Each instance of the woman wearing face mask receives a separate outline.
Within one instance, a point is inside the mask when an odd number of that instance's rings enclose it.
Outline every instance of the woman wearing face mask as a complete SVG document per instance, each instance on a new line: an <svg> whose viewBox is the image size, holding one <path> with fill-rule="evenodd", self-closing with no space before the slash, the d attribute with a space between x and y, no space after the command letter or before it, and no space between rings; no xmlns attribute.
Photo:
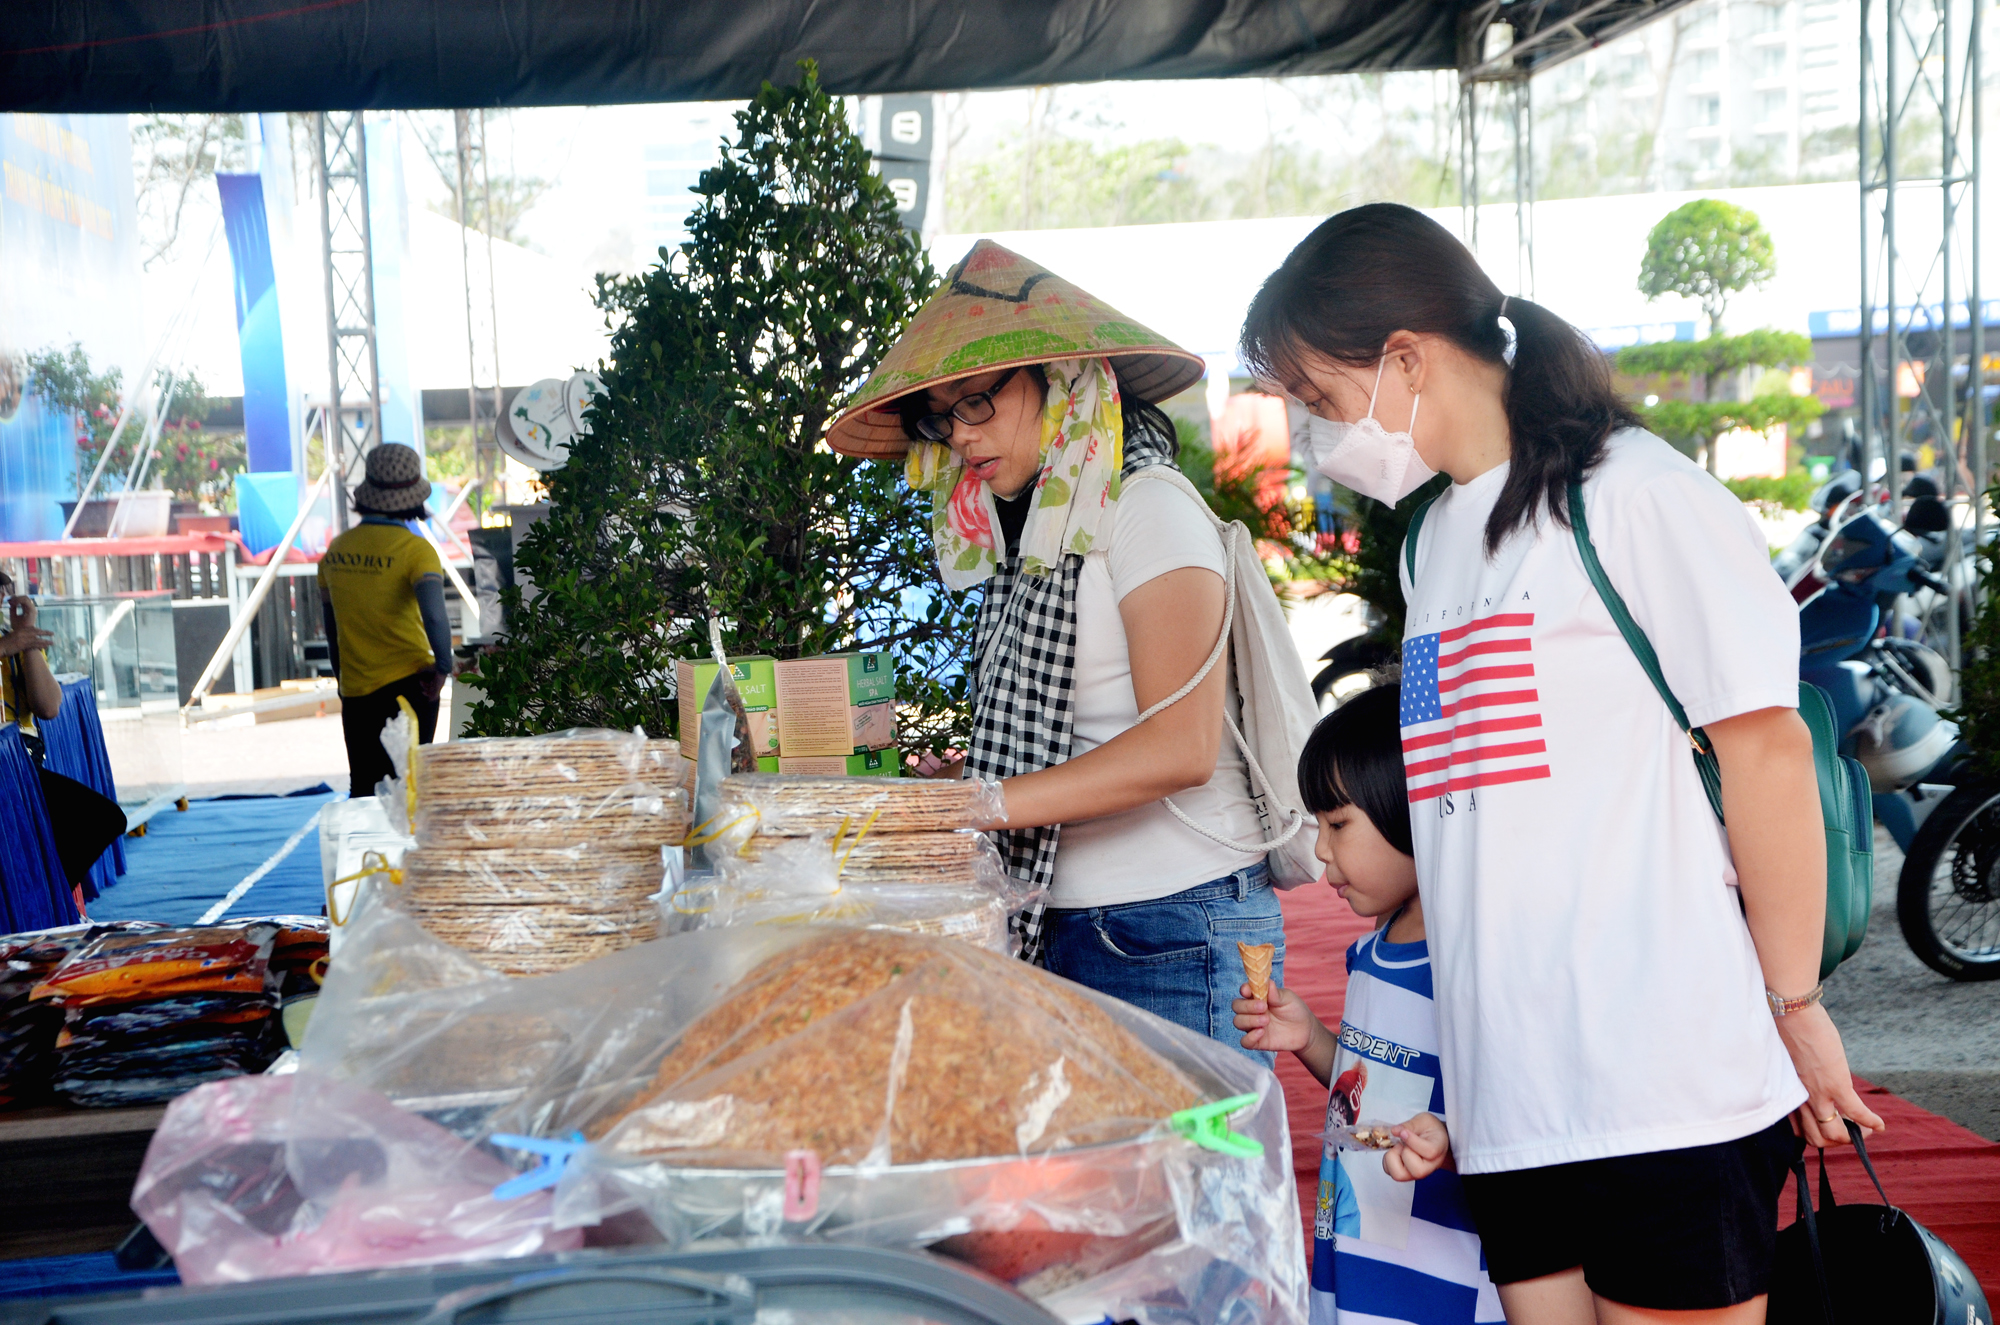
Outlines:
<svg viewBox="0 0 2000 1325"><path fill-rule="evenodd" d="M1838 1033L1816 1000L1825 888L1823 834L1808 731L1796 713L1798 643L1796 609L1769 570L1764 540L1726 489L1640 426L1614 392L1604 357L1554 312L1501 293L1448 231L1410 208L1374 204L1331 217L1289 256L1252 303L1243 338L1247 360L1312 411L1316 464L1358 492L1394 503L1439 471L1454 480L1421 521L1407 593L1401 716L1418 877L1430 933L1444 1085L1456 1164L1510 1322L1527 1325L1654 1320L1762 1321L1782 1180L1800 1145L1844 1142L1843 1117L1882 1126L1855 1093ZM1667 682L1720 760L1726 837L1708 803L1687 744L1589 579L1571 529L1573 481L1603 570L1656 650Z"/></svg>
<svg viewBox="0 0 2000 1325"><path fill-rule="evenodd" d="M1206 664L1225 621L1224 545L1196 496L1146 470L1173 466L1177 434L1155 403L1199 380L1202 362L1026 259L980 240L828 431L829 444L848 454L904 458L911 487L931 493L940 575L950 589L984 588L970 668L974 730L967 772L1003 781L1007 818L997 837L1011 873L1050 890L1046 903L1017 918L1026 958L1238 1048L1231 1004L1246 978L1236 943L1282 945L1282 921L1241 756L1224 732L1223 714L1238 704L1227 664L1220 664L1170 704Z"/></svg>

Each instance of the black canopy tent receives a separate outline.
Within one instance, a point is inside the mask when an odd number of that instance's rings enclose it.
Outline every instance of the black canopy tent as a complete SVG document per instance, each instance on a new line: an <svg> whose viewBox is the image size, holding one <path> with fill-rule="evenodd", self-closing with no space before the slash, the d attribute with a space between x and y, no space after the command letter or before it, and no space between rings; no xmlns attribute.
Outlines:
<svg viewBox="0 0 2000 1325"><path fill-rule="evenodd" d="M602 104L749 97L766 80L788 82L799 59L814 58L830 91L867 94L1132 79L1196 78L1458 68L1480 78L1519 77L1624 33L1687 0L909 0L239 0L8 0L0 6L0 109L82 113L393 109ZM1506 55L1486 61L1485 33L1494 22L1511 25L1514 43Z"/></svg>

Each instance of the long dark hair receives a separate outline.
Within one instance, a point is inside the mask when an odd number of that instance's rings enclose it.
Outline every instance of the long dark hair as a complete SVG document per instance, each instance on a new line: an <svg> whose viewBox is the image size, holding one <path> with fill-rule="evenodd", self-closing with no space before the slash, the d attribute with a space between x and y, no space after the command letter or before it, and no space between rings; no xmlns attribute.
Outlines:
<svg viewBox="0 0 2000 1325"><path fill-rule="evenodd" d="M1375 364L1395 331L1442 335L1470 355L1493 364L1505 364L1506 336L1500 322L1504 297L1463 244L1437 222L1410 207L1379 202L1337 213L1315 229L1267 280L1249 308L1242 338L1242 358L1258 376L1282 384L1301 382L1309 356L1359 368ZM1557 523L1568 527L1567 488L1600 461L1610 432L1641 423L1614 391L1607 359L1574 326L1528 299L1505 298L1505 317L1515 330L1516 347L1503 398L1511 434L1511 467L1488 522L1485 541L1489 556L1513 530L1532 524L1544 502Z"/></svg>
<svg viewBox="0 0 2000 1325"><path fill-rule="evenodd" d="M1353 696L1317 723L1301 752L1297 780L1306 811L1320 815L1353 804L1365 814L1389 844L1404 855L1413 855L1412 832L1402 746L1398 684L1376 685Z"/></svg>
<svg viewBox="0 0 2000 1325"><path fill-rule="evenodd" d="M1123 427L1128 435L1134 433L1149 434L1167 445L1170 455L1178 456L1178 431L1172 420L1158 405L1124 394L1121 388ZM916 429L917 421L930 411L926 392L914 392L900 397L895 403L906 435L914 441L923 439ZM1041 364L1031 364L1024 367L1042 395L1047 396L1047 375Z"/></svg>

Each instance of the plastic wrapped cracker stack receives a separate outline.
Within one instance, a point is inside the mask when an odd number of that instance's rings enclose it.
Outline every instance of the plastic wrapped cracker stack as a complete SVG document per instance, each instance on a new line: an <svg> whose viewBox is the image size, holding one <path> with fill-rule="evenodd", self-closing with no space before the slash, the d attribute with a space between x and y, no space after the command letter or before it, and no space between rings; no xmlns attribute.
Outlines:
<svg viewBox="0 0 2000 1325"><path fill-rule="evenodd" d="M999 952L1011 951L1008 918L1031 900L1027 887L1007 875L996 849L978 827L1003 817L998 787L978 780L854 779L849 777L743 774L725 780L715 881L704 896L670 898L670 917L680 929L749 924L835 924L956 938Z"/></svg>
<svg viewBox="0 0 2000 1325"><path fill-rule="evenodd" d="M615 731L575 730L547 736L479 739L420 747L412 767L416 848L402 862L395 903L441 939L505 974L539 976L658 937L661 849L687 837L690 804L676 744Z"/></svg>

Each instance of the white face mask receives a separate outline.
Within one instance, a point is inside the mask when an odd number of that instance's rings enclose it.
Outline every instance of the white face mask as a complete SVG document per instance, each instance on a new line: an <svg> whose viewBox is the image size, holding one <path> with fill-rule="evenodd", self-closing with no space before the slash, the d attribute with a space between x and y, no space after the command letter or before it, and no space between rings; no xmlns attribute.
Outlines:
<svg viewBox="0 0 2000 1325"><path fill-rule="evenodd" d="M1386 356L1380 363L1366 418L1354 423L1328 421L1313 413L1308 420L1308 447L1314 468L1334 481L1392 506L1436 475L1418 454L1410 431L1389 433L1373 415ZM1410 428L1414 425L1420 394L1413 396Z"/></svg>

